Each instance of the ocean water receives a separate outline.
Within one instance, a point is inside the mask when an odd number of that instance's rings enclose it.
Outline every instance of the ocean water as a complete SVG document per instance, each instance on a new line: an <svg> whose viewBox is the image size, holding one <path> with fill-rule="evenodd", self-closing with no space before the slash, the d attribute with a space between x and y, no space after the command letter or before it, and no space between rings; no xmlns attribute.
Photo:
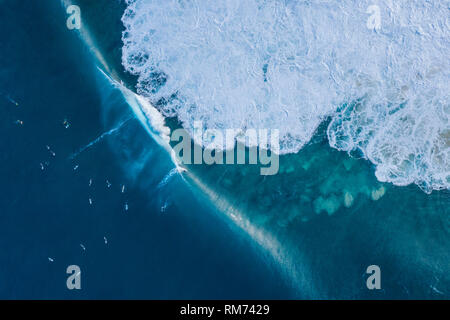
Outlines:
<svg viewBox="0 0 450 320"><path fill-rule="evenodd" d="M260 176L258 166L188 166L187 178L209 196L218 207L272 255L284 269L287 278L292 279L299 293L312 298L417 298L448 297L448 272L449 267L448 242L450 202L449 191L449 93L448 54L449 50L448 1L379 1L376 7L380 10L381 22L377 29L367 27L371 1L202 1L169 2L130 0L122 17L124 28L121 61L126 70L137 76L136 90L159 108L164 115L175 118L192 135L195 121L202 121L206 128L218 130L229 128L267 128L280 130L280 173L273 176ZM364 282L365 268L373 262L386 271L383 291L368 291ZM209 140L197 140L197 144L208 145Z"/></svg>
<svg viewBox="0 0 450 320"><path fill-rule="evenodd" d="M198 200L189 186L178 176L167 178L174 166L166 151L149 136L135 116L123 95L98 68L96 57L75 32L66 28L67 17L64 6L58 1L13 1L0 1L1 38L0 63L1 160L0 225L0 297L8 299L87 298L91 299L146 298L158 299L193 298L286 298L294 296L291 287L281 276L281 270L251 239L217 214L215 208ZM66 268L73 263L81 268L81 290L68 290L66 286ZM66 129L65 119L71 125Z"/></svg>
<svg viewBox="0 0 450 320"><path fill-rule="evenodd" d="M234 1L97 1L79 0L20 5L12 1L2 1L1 73L3 156L0 277L5 285L0 293L3 297L126 298L428 298L448 298L450 289L449 265L450 207L448 141L448 27L446 2L380 2L384 24L375 32L365 27L367 3L352 1L248 1L244 4ZM180 175L169 153L171 146L164 142L164 131L183 126L190 133L194 120L202 120L208 128L276 128L282 130L280 172L273 176L261 176L258 165L189 165ZM85 285L79 293L65 289L66 265L80 264ZM65 8L72 3L80 5L83 25L80 31L67 30ZM366 289L366 267L373 264L381 266L382 290Z"/></svg>
<svg viewBox="0 0 450 320"><path fill-rule="evenodd" d="M275 128L280 130L280 154L297 152L310 141L320 124L329 117L333 118L327 132L330 146L343 151L359 151L375 165L377 179L403 186L414 182L427 191L450 188L449 74L450 28L448 24L449 1L393 0L378 1L375 7L380 14L379 29L367 28L370 16L367 11L374 1L305 1L253 0L244 2L236 0L187 1L129 0L122 18L124 26L122 63L128 71L138 76L137 91L155 101L177 94L160 108L168 116L175 115L191 132L195 121L203 121L206 128L215 129ZM165 80L163 86L155 86L154 77Z"/></svg>

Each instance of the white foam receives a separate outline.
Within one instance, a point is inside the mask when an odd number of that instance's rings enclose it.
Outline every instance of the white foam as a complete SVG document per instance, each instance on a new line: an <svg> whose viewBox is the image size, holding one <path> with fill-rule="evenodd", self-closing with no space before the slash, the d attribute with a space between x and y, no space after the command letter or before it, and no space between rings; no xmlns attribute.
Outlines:
<svg viewBox="0 0 450 320"><path fill-rule="evenodd" d="M449 60L450 44L449 1L397 0L342 0L338 1L266 0L182 0L127 0L127 8L122 19L126 29L123 35L123 65L129 71L139 76L138 92L154 101L177 94L177 98L160 107L167 116L177 115L186 129L192 129L195 121L202 121L208 129L245 128L280 129L280 153L297 152L309 141L320 123L330 116L332 120L327 132L332 147L347 151L357 149L376 166L377 179L403 185L415 182L428 192L434 189L450 188L450 133ZM381 13L380 30L367 29L367 7L377 4ZM154 72L163 72L168 78L160 89L154 82Z"/></svg>

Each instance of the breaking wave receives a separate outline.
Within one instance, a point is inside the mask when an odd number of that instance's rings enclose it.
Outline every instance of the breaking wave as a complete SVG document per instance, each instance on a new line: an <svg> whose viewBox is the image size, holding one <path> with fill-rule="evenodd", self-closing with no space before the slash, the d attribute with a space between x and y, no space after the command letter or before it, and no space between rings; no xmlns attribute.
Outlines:
<svg viewBox="0 0 450 320"><path fill-rule="evenodd" d="M450 188L450 131L449 62L450 42L449 1L395 0L362 1L358 0L291 0L166 0L127 0L127 8L122 19L124 25L122 62L126 70L138 76L137 92L147 97L167 116L176 116L186 128L192 130L194 121L203 121L204 127L212 129L241 128L280 129L280 153L296 153L311 139L319 125L326 119L331 119L327 133L331 147L348 152L357 150L375 165L377 179L398 185L417 184L425 191ZM379 24L375 29L372 21L379 11Z"/></svg>

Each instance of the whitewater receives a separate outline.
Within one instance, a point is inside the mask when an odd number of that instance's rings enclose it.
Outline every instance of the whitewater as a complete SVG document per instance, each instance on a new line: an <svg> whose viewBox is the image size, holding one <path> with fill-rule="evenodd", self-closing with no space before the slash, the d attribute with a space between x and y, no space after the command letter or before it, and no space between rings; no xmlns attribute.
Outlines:
<svg viewBox="0 0 450 320"><path fill-rule="evenodd" d="M195 121L202 121L205 128L223 130L229 128L280 129L280 153L295 153L308 143L322 122L329 121L327 135L331 147L354 154L359 154L373 163L377 180L402 186L414 183L428 193L433 190L450 189L450 99L449 95L450 1L382 0L359 1L239 0L127 0L127 8L122 17L124 26L122 63L127 71L138 76L137 90L166 116L176 116L185 128L192 132ZM373 29L367 24L373 13L367 9L372 6L379 10L380 25Z"/></svg>

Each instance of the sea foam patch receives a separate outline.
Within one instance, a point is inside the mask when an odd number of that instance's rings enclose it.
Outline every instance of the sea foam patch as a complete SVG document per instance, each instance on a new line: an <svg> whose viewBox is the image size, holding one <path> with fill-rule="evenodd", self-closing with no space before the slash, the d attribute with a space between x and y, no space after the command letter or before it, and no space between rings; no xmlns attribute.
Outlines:
<svg viewBox="0 0 450 320"><path fill-rule="evenodd" d="M206 128L223 130L227 128L280 129L280 153L297 152L310 140L320 123L331 117L328 133L331 146L348 152L357 149L375 165L378 179L400 185L416 183L426 191L450 187L450 115L449 78L450 27L448 1L377 0L375 11L372 1L344 0L340 1L238 0L167 0L129 0L122 19L126 29L123 35L123 66L138 77L138 91L157 105L165 115L178 117L186 129L192 132L194 121L202 121ZM379 9L379 17L373 20L371 14ZM370 28L369 19L377 22L376 28Z"/></svg>

